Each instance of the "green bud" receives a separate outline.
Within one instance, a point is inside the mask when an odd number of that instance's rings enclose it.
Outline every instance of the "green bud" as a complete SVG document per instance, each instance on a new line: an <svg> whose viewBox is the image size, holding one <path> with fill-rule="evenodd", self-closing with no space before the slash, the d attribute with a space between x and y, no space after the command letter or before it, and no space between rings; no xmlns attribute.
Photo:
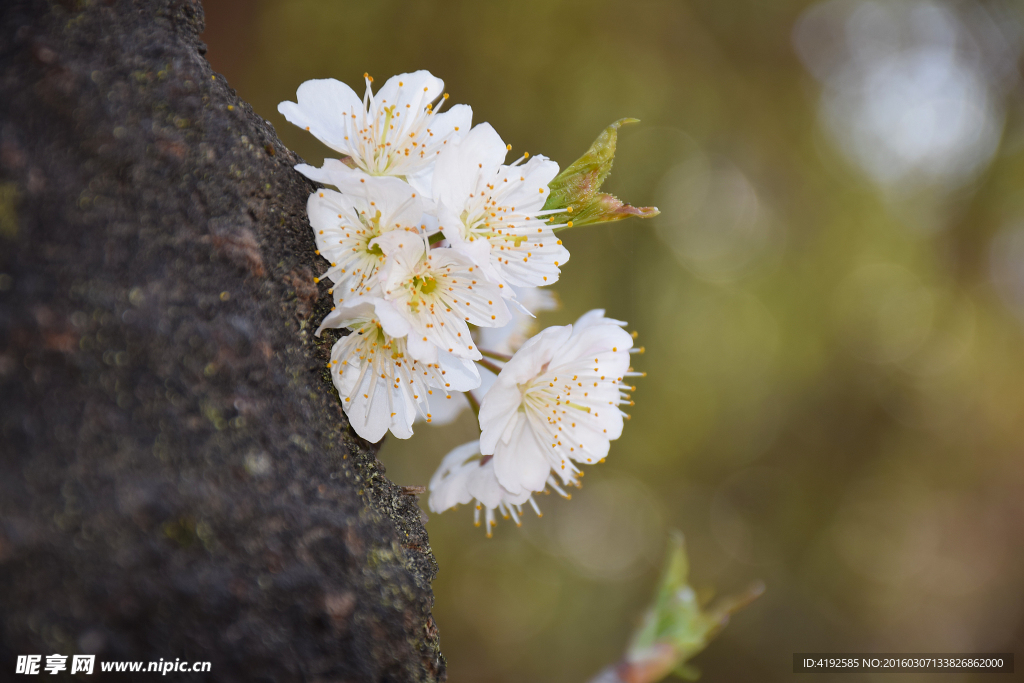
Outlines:
<svg viewBox="0 0 1024 683"><path fill-rule="evenodd" d="M610 173L616 149L618 128L625 124L638 122L638 119L624 118L610 125L600 134L586 153L561 172L549 185L550 193L543 210L566 209L562 212L549 217L549 223L558 224L571 222L574 227L618 220L631 216L647 218L659 215L659 210L654 207L635 207L625 204L612 195L600 192L600 188Z"/></svg>
<svg viewBox="0 0 1024 683"><path fill-rule="evenodd" d="M701 606L695 591L687 584L688 566L683 535L677 531L672 538L667 565L657 594L633 639L620 667L620 677L633 683L654 683L673 673L687 680L696 680L700 672L687 662L705 648L728 622L731 615L764 592L764 584L756 583L741 595L721 600L709 609Z"/></svg>

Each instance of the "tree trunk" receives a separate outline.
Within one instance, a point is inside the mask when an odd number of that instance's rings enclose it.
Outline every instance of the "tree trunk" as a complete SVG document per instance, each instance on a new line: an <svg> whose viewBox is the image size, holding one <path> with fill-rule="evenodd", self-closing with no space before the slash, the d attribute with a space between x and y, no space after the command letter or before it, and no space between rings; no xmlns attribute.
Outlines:
<svg viewBox="0 0 1024 683"><path fill-rule="evenodd" d="M210 660L211 673L182 675L187 681L436 681L446 677L431 611L435 564L415 501L387 480L373 448L350 432L326 369L333 337L316 340L311 332L332 304L324 286L312 278L322 268L306 218L305 203L314 187L292 168L299 160L202 57L203 11L196 0L6 0L0 10L0 664L0 681L12 677L17 654L97 654L95 680L103 680L101 661Z"/></svg>

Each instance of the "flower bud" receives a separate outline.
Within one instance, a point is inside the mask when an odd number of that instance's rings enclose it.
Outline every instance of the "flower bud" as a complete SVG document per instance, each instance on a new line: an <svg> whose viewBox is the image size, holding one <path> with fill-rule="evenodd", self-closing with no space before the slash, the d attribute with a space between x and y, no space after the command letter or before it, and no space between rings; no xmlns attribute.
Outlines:
<svg viewBox="0 0 1024 683"><path fill-rule="evenodd" d="M550 216L549 221L554 224L566 223L568 228L618 220L631 216L646 218L658 215L659 211L656 207L635 207L625 204L612 195L600 192L600 188L610 173L617 143L617 130L621 125L638 122L637 119L625 118L615 122L602 131L586 153L561 172L549 185L550 194L543 210L564 209L563 213Z"/></svg>

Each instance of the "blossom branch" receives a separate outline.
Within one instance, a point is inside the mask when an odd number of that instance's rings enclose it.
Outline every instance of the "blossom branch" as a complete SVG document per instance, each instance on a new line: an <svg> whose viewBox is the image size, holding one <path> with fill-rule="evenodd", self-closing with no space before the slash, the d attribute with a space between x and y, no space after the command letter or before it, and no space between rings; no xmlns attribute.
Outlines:
<svg viewBox="0 0 1024 683"><path fill-rule="evenodd" d="M472 391L466 391L464 395L465 395L470 406L473 411L475 416L479 419L480 408L480 404L474 395Z"/></svg>
<svg viewBox="0 0 1024 683"><path fill-rule="evenodd" d="M512 355L504 354L479 348L479 350L482 355L492 359L497 360L504 362L508 362L512 359Z"/></svg>
<svg viewBox="0 0 1024 683"><path fill-rule="evenodd" d="M502 368L498 365L485 358L482 358L475 361L483 367L497 374L501 372Z"/></svg>

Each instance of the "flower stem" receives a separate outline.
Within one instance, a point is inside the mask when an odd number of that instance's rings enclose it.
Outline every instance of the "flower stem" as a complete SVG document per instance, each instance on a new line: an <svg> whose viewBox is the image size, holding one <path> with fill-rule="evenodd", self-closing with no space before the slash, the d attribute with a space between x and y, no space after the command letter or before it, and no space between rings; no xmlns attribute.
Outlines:
<svg viewBox="0 0 1024 683"><path fill-rule="evenodd" d="M490 370L496 374L500 374L502 367L484 358L475 361L488 370Z"/></svg>
<svg viewBox="0 0 1024 683"><path fill-rule="evenodd" d="M483 349L478 349L482 355L497 360L505 362L510 361L513 356Z"/></svg>
<svg viewBox="0 0 1024 683"><path fill-rule="evenodd" d="M472 391L466 391L464 395L465 395L479 423L479 419L480 405L478 401L474 395Z"/></svg>

